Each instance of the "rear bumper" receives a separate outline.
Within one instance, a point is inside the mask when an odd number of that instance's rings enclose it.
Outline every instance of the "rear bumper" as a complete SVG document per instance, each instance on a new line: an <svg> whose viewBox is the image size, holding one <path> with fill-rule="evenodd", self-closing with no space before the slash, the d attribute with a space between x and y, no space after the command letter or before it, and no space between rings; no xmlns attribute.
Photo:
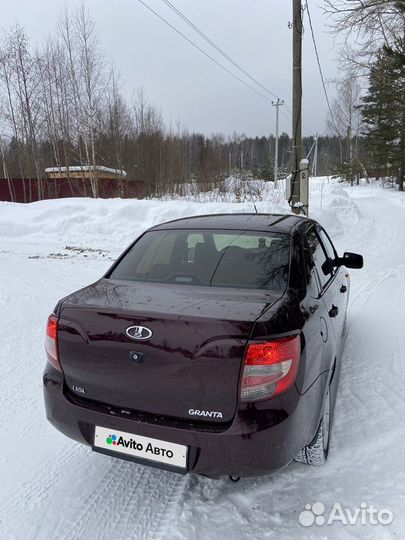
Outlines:
<svg viewBox="0 0 405 540"><path fill-rule="evenodd" d="M245 406L238 410L232 423L224 431L193 428L190 424L177 422L178 426L171 423L155 423L125 418L92 408L83 400L78 404L64 395L62 375L48 365L44 375L44 397L47 418L57 429L70 438L89 446L93 445L95 425L189 446L187 471L215 478L223 475L254 476L271 473L287 465L305 444L312 440L318 423L317 415L314 411L320 410L319 398L322 394L318 385L322 383L319 379L305 395L299 395L295 387L281 397L260 404Z"/></svg>

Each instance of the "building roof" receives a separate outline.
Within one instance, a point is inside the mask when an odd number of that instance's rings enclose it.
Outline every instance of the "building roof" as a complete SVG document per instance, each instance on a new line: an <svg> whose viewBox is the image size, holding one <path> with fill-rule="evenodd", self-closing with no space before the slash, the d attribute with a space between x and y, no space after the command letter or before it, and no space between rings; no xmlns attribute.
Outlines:
<svg viewBox="0 0 405 540"><path fill-rule="evenodd" d="M110 168L102 166L79 165L81 166L59 167L50 167L45 169L45 173L62 173L73 172L91 172L89 171L99 172L107 174L112 174L125 177L127 175L126 171L117 169Z"/></svg>

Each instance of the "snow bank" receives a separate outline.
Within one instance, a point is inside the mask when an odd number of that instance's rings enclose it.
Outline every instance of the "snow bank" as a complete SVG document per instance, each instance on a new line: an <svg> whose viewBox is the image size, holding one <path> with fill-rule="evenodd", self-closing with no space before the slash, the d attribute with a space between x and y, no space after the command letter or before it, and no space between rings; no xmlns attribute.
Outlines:
<svg viewBox="0 0 405 540"><path fill-rule="evenodd" d="M228 179L228 201L221 202L217 200L218 193L212 192L198 194L200 201L192 200L192 194L172 200L103 199L77 198L46 200L29 204L0 202L0 236L6 241L12 238L14 242L40 241L57 245L70 244L86 247L93 247L118 251L130 243L135 237L148 228L159 223L192 215L227 213L245 213L254 212L252 200L246 200L246 185L244 189L244 202L236 203L238 179ZM334 237L342 235L345 228L342 222L349 222L354 226L360 215L356 205L335 182L325 178L311 179L311 215L322 221ZM251 190L255 195L257 211L262 212L287 213L291 211L284 198L285 182L280 182L279 190L274 190L272 182L251 181ZM322 209L319 207L322 196Z"/></svg>
<svg viewBox="0 0 405 540"><path fill-rule="evenodd" d="M61 244L65 242L87 247L91 246L114 249L118 247L122 249L144 230L159 223L183 217L195 215L254 211L252 203L242 203L238 205L230 203L199 203L184 201L162 201L127 199L100 199L73 198L67 199L47 200L29 204L9 203L0 203L0 237L11 238L23 242L30 238ZM259 211L287 211L262 202L257 205Z"/></svg>

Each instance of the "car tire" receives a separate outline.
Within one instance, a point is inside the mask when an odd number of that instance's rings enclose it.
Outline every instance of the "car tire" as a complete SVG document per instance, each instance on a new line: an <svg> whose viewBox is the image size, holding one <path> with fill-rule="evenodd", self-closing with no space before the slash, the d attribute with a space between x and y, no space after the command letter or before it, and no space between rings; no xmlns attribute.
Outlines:
<svg viewBox="0 0 405 540"><path fill-rule="evenodd" d="M317 433L312 442L304 447L295 458L295 461L315 466L321 466L326 462L328 455L330 438L331 422L331 405L330 386L328 386L323 408L322 418L319 425Z"/></svg>

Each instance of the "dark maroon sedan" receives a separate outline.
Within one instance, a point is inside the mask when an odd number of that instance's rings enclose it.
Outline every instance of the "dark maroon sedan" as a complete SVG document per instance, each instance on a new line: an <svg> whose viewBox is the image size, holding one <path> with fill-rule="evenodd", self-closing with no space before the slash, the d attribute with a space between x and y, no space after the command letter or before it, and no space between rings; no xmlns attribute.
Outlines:
<svg viewBox="0 0 405 540"><path fill-rule="evenodd" d="M233 477L271 473L295 459L312 464L322 464L327 458L332 414L338 380L349 290L349 277L346 268L362 268L363 261L360 255L346 253L340 258L326 232L313 220L292 215L228 214L185 218L153 227L140 236L122 255L103 278L61 300L48 320L46 346L48 362L44 374L45 403L48 420L64 434L91 447L94 451L182 473L191 472L216 477L226 474Z"/></svg>

